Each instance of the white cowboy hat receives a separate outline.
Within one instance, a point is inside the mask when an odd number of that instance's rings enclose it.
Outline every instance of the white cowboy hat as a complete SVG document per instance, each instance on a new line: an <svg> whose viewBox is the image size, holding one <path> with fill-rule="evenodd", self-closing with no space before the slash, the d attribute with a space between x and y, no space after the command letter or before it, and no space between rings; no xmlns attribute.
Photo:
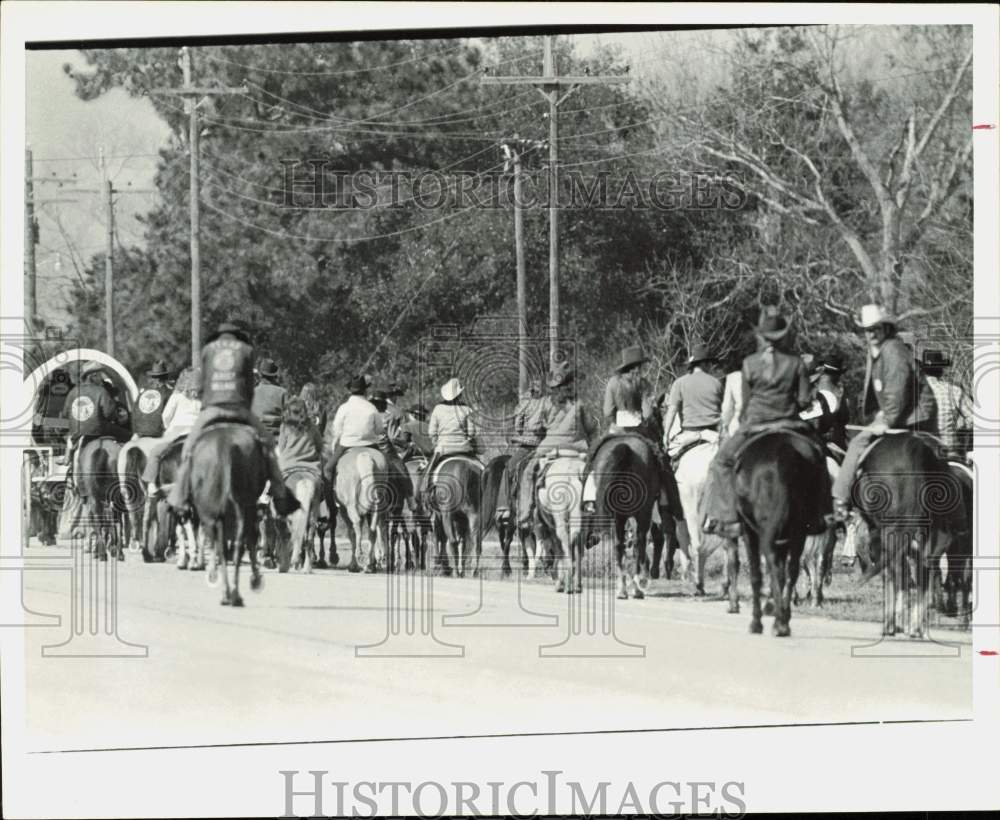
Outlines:
<svg viewBox="0 0 1000 820"><path fill-rule="evenodd" d="M463 386L457 378L451 378L441 387L441 395L445 401L451 401L458 397L463 392Z"/></svg>
<svg viewBox="0 0 1000 820"><path fill-rule="evenodd" d="M860 319L856 321L858 326L863 329L868 329L881 324L890 324L895 326L897 321L882 305L874 304L863 305L861 309Z"/></svg>

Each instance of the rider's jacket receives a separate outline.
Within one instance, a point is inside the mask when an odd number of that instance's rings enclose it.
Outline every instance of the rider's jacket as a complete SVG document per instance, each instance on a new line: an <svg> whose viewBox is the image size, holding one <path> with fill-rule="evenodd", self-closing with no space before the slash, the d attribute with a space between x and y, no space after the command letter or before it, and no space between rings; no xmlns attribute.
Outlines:
<svg viewBox="0 0 1000 820"><path fill-rule="evenodd" d="M740 427L744 428L751 425L796 418L801 410L808 408L811 403L811 392L806 365L798 355L767 347L762 351L745 357L742 368L743 390L743 406Z"/></svg>
<svg viewBox="0 0 1000 820"><path fill-rule="evenodd" d="M201 400L203 407L233 405L241 405L249 409L253 401L254 383L253 371L254 365L254 352L252 347L231 334L225 333L205 345L202 351L202 368Z"/></svg>
<svg viewBox="0 0 1000 820"><path fill-rule="evenodd" d="M132 417L133 432L140 437L160 437L164 431L163 412L172 392L168 387L161 385L148 385L139 394Z"/></svg>
<svg viewBox="0 0 1000 820"><path fill-rule="evenodd" d="M62 416L70 421L69 435L75 440L85 436L89 437L115 434L117 405L109 393L103 386L85 382L73 388L67 396Z"/></svg>
<svg viewBox="0 0 1000 820"><path fill-rule="evenodd" d="M891 337L883 343L875 355L868 355L863 394L863 415L867 420L877 411L881 412L886 424L891 428L907 428L932 425L936 422L937 408L933 393L924 376L919 372L912 350L899 337Z"/></svg>
<svg viewBox="0 0 1000 820"><path fill-rule="evenodd" d="M253 399L251 405L251 410L275 437L279 434L282 416L287 396L287 392L285 388L263 378L253 391Z"/></svg>

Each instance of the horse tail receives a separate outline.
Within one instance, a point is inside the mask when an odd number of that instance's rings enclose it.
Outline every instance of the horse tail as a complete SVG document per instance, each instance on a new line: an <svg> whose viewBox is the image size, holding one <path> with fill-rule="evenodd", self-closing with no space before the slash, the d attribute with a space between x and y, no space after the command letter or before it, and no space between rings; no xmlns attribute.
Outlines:
<svg viewBox="0 0 1000 820"><path fill-rule="evenodd" d="M355 458L355 468L357 475L357 483L355 489L355 507L360 517L370 513L380 511L384 505L382 500L385 494L385 488L380 485L376 478L376 466L375 461L371 453L361 449Z"/></svg>
<svg viewBox="0 0 1000 820"><path fill-rule="evenodd" d="M628 496L634 491L640 491L639 487L632 487L630 482L623 482L622 478L629 470L632 465L633 451L627 443L619 442L613 444L605 451L607 455L600 459L599 465L600 469L594 469L595 479L598 483L598 489L596 501L596 511L602 517L616 515L617 511L609 508L609 499L619 495ZM610 477L610 483L605 482L604 476ZM634 476L637 482L639 476Z"/></svg>
<svg viewBox="0 0 1000 820"><path fill-rule="evenodd" d="M484 470L482 477L480 511L479 520L483 537L496 525L495 516L500 487L505 475L510 456L505 454L496 457L489 462Z"/></svg>

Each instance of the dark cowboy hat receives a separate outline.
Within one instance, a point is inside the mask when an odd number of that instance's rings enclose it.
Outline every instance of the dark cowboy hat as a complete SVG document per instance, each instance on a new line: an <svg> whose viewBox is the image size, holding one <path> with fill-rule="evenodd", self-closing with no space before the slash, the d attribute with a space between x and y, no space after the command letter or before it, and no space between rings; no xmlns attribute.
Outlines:
<svg viewBox="0 0 1000 820"><path fill-rule="evenodd" d="M649 360L643 353L641 347L637 346L633 346L623 349L621 354L622 362L616 369L618 373L623 373L641 364L648 362Z"/></svg>
<svg viewBox="0 0 1000 820"><path fill-rule="evenodd" d="M702 344L695 344L692 349L686 363L689 367L700 362L711 361L715 358L711 353L706 345Z"/></svg>
<svg viewBox="0 0 1000 820"><path fill-rule="evenodd" d="M218 338L222 335L228 333L250 345L250 338L248 333L239 325L233 322L224 322L217 327L216 331L205 340L206 344L211 342Z"/></svg>
<svg viewBox="0 0 1000 820"><path fill-rule="evenodd" d="M816 363L815 370L819 372L827 371L837 373L843 373L845 369L844 357L839 353L835 352L822 358Z"/></svg>
<svg viewBox="0 0 1000 820"><path fill-rule="evenodd" d="M574 370L568 362L561 362L554 365L549 375L547 383L549 388L558 388L573 383L576 375Z"/></svg>
<svg viewBox="0 0 1000 820"><path fill-rule="evenodd" d="M922 368L946 368L951 366L951 359L945 351L936 349L925 349L922 353L920 364Z"/></svg>
<svg viewBox="0 0 1000 820"><path fill-rule="evenodd" d="M785 318L773 309L763 312L755 329L756 332L767 341L777 341L783 338L788 333L790 326Z"/></svg>
<svg viewBox="0 0 1000 820"><path fill-rule="evenodd" d="M170 372L167 368L165 361L161 359L155 361L151 369L147 372L147 376L153 378L170 376Z"/></svg>
<svg viewBox="0 0 1000 820"><path fill-rule="evenodd" d="M415 403L410 405L407 409L408 412L416 417L421 418L427 416L429 412L426 407L419 403Z"/></svg>
<svg viewBox="0 0 1000 820"><path fill-rule="evenodd" d="M353 394L363 394L368 386L365 376L359 375L351 378L347 384L347 389Z"/></svg>
<svg viewBox="0 0 1000 820"><path fill-rule="evenodd" d="M261 376L269 378L275 378L278 376L279 370L273 359L267 358L262 358L258 364L257 369Z"/></svg>
<svg viewBox="0 0 1000 820"><path fill-rule="evenodd" d="M389 394L388 390L380 389L376 389L371 391L370 396L370 401L384 401L388 398Z"/></svg>
<svg viewBox="0 0 1000 820"><path fill-rule="evenodd" d="M404 395L406 391L405 385L395 380L389 383L386 390L386 396L389 398L395 398Z"/></svg>

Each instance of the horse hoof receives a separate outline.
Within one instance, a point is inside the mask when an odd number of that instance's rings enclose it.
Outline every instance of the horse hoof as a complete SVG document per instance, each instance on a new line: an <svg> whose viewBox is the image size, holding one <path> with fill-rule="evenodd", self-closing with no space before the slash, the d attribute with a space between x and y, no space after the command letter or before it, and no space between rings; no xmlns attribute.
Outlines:
<svg viewBox="0 0 1000 820"><path fill-rule="evenodd" d="M235 594L232 599L231 604L234 607L243 607L244 603L242 597Z"/></svg>
<svg viewBox="0 0 1000 820"><path fill-rule="evenodd" d="M276 561L270 557L266 557L263 562L263 566L268 569L273 569L277 567Z"/></svg>
<svg viewBox="0 0 1000 820"><path fill-rule="evenodd" d="M177 570L187 570L189 565L187 557L186 556L177 563Z"/></svg>
<svg viewBox="0 0 1000 820"><path fill-rule="evenodd" d="M264 584L264 580L262 576L258 574L251 577L250 584L251 590L255 591L259 591L263 588Z"/></svg>
<svg viewBox="0 0 1000 820"><path fill-rule="evenodd" d="M645 598L645 594L642 589L636 588L632 597L636 600L641 600Z"/></svg>
<svg viewBox="0 0 1000 820"><path fill-rule="evenodd" d="M231 605L231 601L229 597L225 596L219 603L223 606L229 606Z"/></svg>
<svg viewBox="0 0 1000 820"><path fill-rule="evenodd" d="M324 559L318 559L313 563L313 567L317 569L326 569L329 567Z"/></svg>
<svg viewBox="0 0 1000 820"><path fill-rule="evenodd" d="M620 600L626 600L628 599L628 595L626 591L622 591L617 594L617 599Z"/></svg>
<svg viewBox="0 0 1000 820"><path fill-rule="evenodd" d="M660 577L659 567L655 566L650 569L650 578L657 581Z"/></svg>
<svg viewBox="0 0 1000 820"><path fill-rule="evenodd" d="M763 626L761 620L752 620L749 627L749 632L752 634L761 634L763 631Z"/></svg>
<svg viewBox="0 0 1000 820"><path fill-rule="evenodd" d="M740 608L738 604L734 604L730 603L727 608L727 614L737 614L740 612Z"/></svg>
<svg viewBox="0 0 1000 820"><path fill-rule="evenodd" d="M204 571L206 567L204 561L195 561L190 564L189 570L193 572L197 572Z"/></svg>
<svg viewBox="0 0 1000 820"><path fill-rule="evenodd" d="M582 584L579 583L574 586L573 591L573 592L578 594L582 594Z"/></svg>
<svg viewBox="0 0 1000 820"><path fill-rule="evenodd" d="M772 632L775 637L787 637L791 635L790 626L787 624L775 622L772 627Z"/></svg>
<svg viewBox="0 0 1000 820"><path fill-rule="evenodd" d="M774 605L772 601L768 600L764 605L763 611L765 615L773 615L774 611Z"/></svg>
<svg viewBox="0 0 1000 820"><path fill-rule="evenodd" d="M377 569L373 565L369 565L365 567L364 572L366 574L372 574L376 573Z"/></svg>
<svg viewBox="0 0 1000 820"><path fill-rule="evenodd" d="M694 594L698 597L702 597L706 595L705 588L701 585L696 585Z"/></svg>
<svg viewBox="0 0 1000 820"><path fill-rule="evenodd" d="M359 573L361 570L360 566L357 563L353 562L348 566L348 572L353 573Z"/></svg>
<svg viewBox="0 0 1000 820"><path fill-rule="evenodd" d="M337 553L333 552L331 556L330 563L331 566L334 567L338 566L339 562L339 557Z"/></svg>
<svg viewBox="0 0 1000 820"><path fill-rule="evenodd" d="M142 558L144 563L150 563L154 562L155 558L147 550L142 550Z"/></svg>

